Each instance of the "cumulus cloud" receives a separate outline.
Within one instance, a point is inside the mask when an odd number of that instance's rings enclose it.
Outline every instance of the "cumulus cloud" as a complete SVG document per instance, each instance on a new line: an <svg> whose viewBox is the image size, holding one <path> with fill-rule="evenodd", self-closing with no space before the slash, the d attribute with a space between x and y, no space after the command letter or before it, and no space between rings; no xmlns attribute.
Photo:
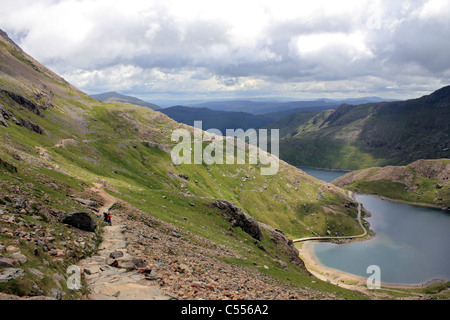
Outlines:
<svg viewBox="0 0 450 320"><path fill-rule="evenodd" d="M181 94L194 98L210 94L212 98L220 96L275 95L303 98L378 95L388 97L412 97L426 93L448 84L450 73L450 21L450 2L446 0L318 0L314 1L270 0L223 1L203 0L126 0L2 0L0 4L0 26L26 51L83 90L89 93L111 90L133 93L138 96Z"/></svg>

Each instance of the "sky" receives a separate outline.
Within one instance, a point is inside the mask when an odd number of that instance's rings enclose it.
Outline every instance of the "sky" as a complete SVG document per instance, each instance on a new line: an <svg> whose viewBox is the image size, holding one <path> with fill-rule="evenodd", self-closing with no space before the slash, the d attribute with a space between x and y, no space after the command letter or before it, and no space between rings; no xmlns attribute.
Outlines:
<svg viewBox="0 0 450 320"><path fill-rule="evenodd" d="M166 99L170 100L266 97L287 97L304 100L318 98L340 99L373 96L396 99L416 98L450 84L450 0L230 0L224 1L202 0L0 0L0 26L15 42L36 59L88 94L114 91L135 96L148 101Z"/></svg>

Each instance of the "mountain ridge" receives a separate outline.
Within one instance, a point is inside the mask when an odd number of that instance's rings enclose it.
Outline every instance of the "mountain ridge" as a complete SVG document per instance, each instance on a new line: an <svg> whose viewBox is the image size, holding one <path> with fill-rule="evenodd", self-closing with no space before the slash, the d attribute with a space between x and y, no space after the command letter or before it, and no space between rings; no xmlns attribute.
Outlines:
<svg viewBox="0 0 450 320"><path fill-rule="evenodd" d="M450 149L450 87L446 86L429 95L414 99L402 101L375 103L356 105L343 104L333 112L329 111L323 112L306 123L301 124L283 137L280 148L280 157L296 166L311 166L338 169L360 169L374 166L397 165L405 165L419 159L433 159L448 158Z"/></svg>
<svg viewBox="0 0 450 320"><path fill-rule="evenodd" d="M161 109L162 108L155 104L147 102L135 97L118 93L114 91L110 91L112 92L108 92L97 94L95 94L89 95L93 98L102 102L113 102L130 103L136 105L144 106L156 111L161 110Z"/></svg>

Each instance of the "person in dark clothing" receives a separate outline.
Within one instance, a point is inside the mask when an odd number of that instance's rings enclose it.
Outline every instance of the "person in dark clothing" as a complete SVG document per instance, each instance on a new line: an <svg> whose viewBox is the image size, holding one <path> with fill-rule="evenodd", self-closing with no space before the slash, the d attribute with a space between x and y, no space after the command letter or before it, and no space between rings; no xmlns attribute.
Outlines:
<svg viewBox="0 0 450 320"><path fill-rule="evenodd" d="M104 221L108 223L110 225L112 225L111 217L112 219L112 217L110 213L109 212L105 212L103 213L104 215Z"/></svg>

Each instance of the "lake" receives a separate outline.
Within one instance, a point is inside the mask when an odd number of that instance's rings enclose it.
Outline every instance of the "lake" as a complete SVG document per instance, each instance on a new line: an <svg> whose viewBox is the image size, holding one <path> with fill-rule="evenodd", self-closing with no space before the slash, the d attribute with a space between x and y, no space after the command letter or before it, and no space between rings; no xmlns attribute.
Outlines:
<svg viewBox="0 0 450 320"><path fill-rule="evenodd" d="M299 167L299 170L300 169L306 173L316 178L326 182L329 183L334 180L344 175L349 172L343 171L334 171L321 169L317 169L304 167Z"/></svg>
<svg viewBox="0 0 450 320"><path fill-rule="evenodd" d="M381 270L381 282L391 284L422 284L430 280L441 279L450 280L450 215L447 211L411 205L382 199L376 196L362 195L356 195L356 199L373 215L367 219L376 234L374 238L368 241L343 244L321 243L313 243L313 251L321 263L326 266L360 276L366 277L371 276L366 273L368 266L375 265L379 266Z"/></svg>

